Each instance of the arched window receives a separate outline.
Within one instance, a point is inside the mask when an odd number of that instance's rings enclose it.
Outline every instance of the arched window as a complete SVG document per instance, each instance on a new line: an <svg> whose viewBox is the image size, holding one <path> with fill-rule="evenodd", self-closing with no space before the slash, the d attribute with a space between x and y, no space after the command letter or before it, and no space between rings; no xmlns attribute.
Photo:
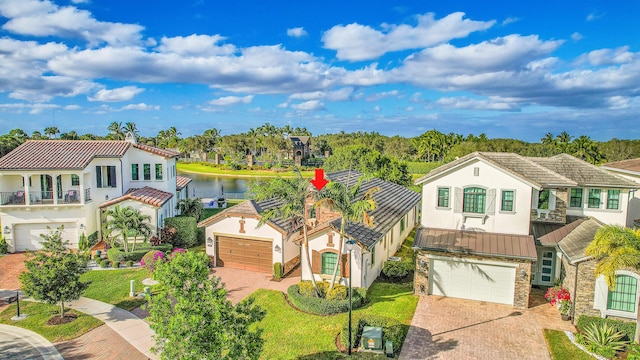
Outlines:
<svg viewBox="0 0 640 360"><path fill-rule="evenodd" d="M635 312L637 288L637 278L627 275L616 275L616 286L614 290L608 292L607 307L608 310L616 310L634 313Z"/></svg>
<svg viewBox="0 0 640 360"><path fill-rule="evenodd" d="M485 213L486 195L486 190L482 188L474 187L464 188L463 207L463 212L468 213L478 213L483 214Z"/></svg>
<svg viewBox="0 0 640 360"><path fill-rule="evenodd" d="M337 260L337 254L329 252L327 252L322 254L322 263L321 274L333 274Z"/></svg>

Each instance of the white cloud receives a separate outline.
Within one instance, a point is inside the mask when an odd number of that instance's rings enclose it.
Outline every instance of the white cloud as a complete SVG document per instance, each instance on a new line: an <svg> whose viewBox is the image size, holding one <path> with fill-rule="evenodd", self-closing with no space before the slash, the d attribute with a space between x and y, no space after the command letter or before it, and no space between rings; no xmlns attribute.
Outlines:
<svg viewBox="0 0 640 360"><path fill-rule="evenodd" d="M0 15L10 19L1 27L7 31L21 35L38 36L54 36L83 39L93 46L104 42L116 46L140 43L143 27L139 25L97 21L88 11L79 9L73 6L60 7L50 1L24 0L3 0L0 4Z"/></svg>
<svg viewBox="0 0 640 360"><path fill-rule="evenodd" d="M581 40L582 38L583 40L583 35L578 32L574 32L571 36L572 40L577 41Z"/></svg>
<svg viewBox="0 0 640 360"><path fill-rule="evenodd" d="M595 11L587 15L586 20L587 21L594 21L604 17L605 13L602 13L596 12Z"/></svg>
<svg viewBox="0 0 640 360"><path fill-rule="evenodd" d="M89 0L71 0L72 3L77 4L88 3L91 1Z"/></svg>
<svg viewBox="0 0 640 360"><path fill-rule="evenodd" d="M236 47L230 44L218 45L218 43L225 40L225 37L218 35L208 36L210 35L200 35L195 34L185 37L180 36L168 38L164 36L161 40L157 50L164 53L172 53L188 57L192 56L205 57L221 55L230 55L237 51Z"/></svg>
<svg viewBox="0 0 640 360"><path fill-rule="evenodd" d="M287 29L287 35L291 37L302 37L308 35L306 31L305 31L303 27L299 27L295 28L291 28Z"/></svg>
<svg viewBox="0 0 640 360"><path fill-rule="evenodd" d="M286 108L290 105L289 104L288 102L283 102L285 103L281 103L276 106L279 108Z"/></svg>
<svg viewBox="0 0 640 360"><path fill-rule="evenodd" d="M253 95L249 95L249 96L242 97L234 96L230 96L220 97L220 98L209 101L208 104L219 106L227 106L236 105L242 103L247 104L251 103L254 96Z"/></svg>
<svg viewBox="0 0 640 360"><path fill-rule="evenodd" d="M110 90L102 89L96 92L94 96L90 97L86 97L88 101L115 102L128 101L132 99L137 95L145 90L145 89L134 86L127 86L123 87Z"/></svg>
<svg viewBox="0 0 640 360"><path fill-rule="evenodd" d="M293 104L292 103L291 108L298 110L305 111L315 111L322 110L326 107L323 103L318 100L311 100L298 104Z"/></svg>
<svg viewBox="0 0 640 360"><path fill-rule="evenodd" d="M139 110L143 111L152 110L160 110L160 106L158 105L149 105L144 103L141 103L137 104L130 104L122 107L121 110Z"/></svg>
<svg viewBox="0 0 640 360"><path fill-rule="evenodd" d="M322 39L325 48L337 51L336 57L341 60L358 61L375 59L388 52L423 48L446 42L453 39L467 37L471 32L485 30L494 25L495 21L475 21L463 18L465 14L461 12L456 12L436 20L433 12L416 16L417 22L415 27L405 24L398 25L382 24L383 31L376 30L368 26L354 23L345 26L338 25L325 32Z"/></svg>
<svg viewBox="0 0 640 360"><path fill-rule="evenodd" d="M625 63L631 62L634 58L634 54L628 51L629 47L628 46L625 46L614 49L607 49L609 48L595 50L590 52L586 54L581 55L578 59L578 63L588 63L595 66L610 65L620 64Z"/></svg>
<svg viewBox="0 0 640 360"><path fill-rule="evenodd" d="M466 97L450 97L446 98L441 98L435 101L434 104L444 108L479 110L489 110L512 111L517 111L521 109L518 104L509 102L499 98L481 99L470 99Z"/></svg>
<svg viewBox="0 0 640 360"><path fill-rule="evenodd" d="M0 104L0 110L5 111L21 114L26 109L28 113L34 115L40 114L46 111L54 109L60 108L60 106L55 104L49 104L37 103L33 104L19 103L12 103L10 104L6 103L4 104Z"/></svg>
<svg viewBox="0 0 640 360"><path fill-rule="evenodd" d="M350 99L352 94L354 90L352 87L343 87L336 90L330 91L319 91L300 93L295 93L290 95L289 98L291 100L314 100L325 99L331 101L346 101Z"/></svg>
<svg viewBox="0 0 640 360"><path fill-rule="evenodd" d="M373 111L376 112L380 112L382 110L380 106L376 105L375 107L374 105Z"/></svg>
<svg viewBox="0 0 640 360"><path fill-rule="evenodd" d="M502 23L503 26L506 25L520 21L520 19L516 17L507 17Z"/></svg>
<svg viewBox="0 0 640 360"><path fill-rule="evenodd" d="M399 92L398 90L392 90L390 91L382 92L369 95L365 100L369 102L373 102L378 101L384 98L393 97L398 96Z"/></svg>
<svg viewBox="0 0 640 360"><path fill-rule="evenodd" d="M77 105L68 105L64 107L64 110L73 111L82 109L81 108L81 106Z"/></svg>

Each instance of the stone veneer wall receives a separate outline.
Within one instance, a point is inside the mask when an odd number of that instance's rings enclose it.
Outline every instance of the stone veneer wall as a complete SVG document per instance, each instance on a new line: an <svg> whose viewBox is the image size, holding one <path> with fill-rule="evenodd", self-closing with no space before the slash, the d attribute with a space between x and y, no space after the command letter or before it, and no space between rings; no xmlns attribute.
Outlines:
<svg viewBox="0 0 640 360"><path fill-rule="evenodd" d="M566 215L568 199L568 189L565 188L561 189L556 189L556 201L555 210L549 211L547 217L537 217L538 213L536 209L531 209L531 220L538 221L542 221L560 223L566 223Z"/></svg>
<svg viewBox="0 0 640 360"><path fill-rule="evenodd" d="M578 263L575 265L570 265L566 257L562 257L562 265L565 271L565 277L561 285L570 292L572 300L574 304L574 317L572 321L575 324L580 315L601 316L600 311L594 308L594 298L596 278L594 274L596 263L594 260L589 260ZM576 271L577 273L577 288L576 285Z"/></svg>
<svg viewBox="0 0 640 360"><path fill-rule="evenodd" d="M462 254L447 254L435 251L418 250L416 254L416 270L414 274L414 294L419 295L427 295L429 288L430 255L447 256L476 260L498 261L500 262L519 263L518 267L514 269L516 271L514 295L514 307L524 309L528 308L529 304L529 298L531 287L531 280L532 262L528 260L516 259L507 259L498 257ZM526 273L526 277L523 278L520 273L523 269Z"/></svg>

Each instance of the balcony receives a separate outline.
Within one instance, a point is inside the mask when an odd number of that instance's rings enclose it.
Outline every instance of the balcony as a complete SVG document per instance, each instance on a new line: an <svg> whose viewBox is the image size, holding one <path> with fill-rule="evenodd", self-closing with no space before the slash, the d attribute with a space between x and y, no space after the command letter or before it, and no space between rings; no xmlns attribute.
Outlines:
<svg viewBox="0 0 640 360"><path fill-rule="evenodd" d="M51 191L33 191L28 194L28 202L24 191L8 192L0 192L0 206L24 206L47 205L65 205L82 204L79 190L65 190L57 194L57 199L54 199L55 192ZM91 201L90 187L86 189L84 189L84 204L85 204Z"/></svg>

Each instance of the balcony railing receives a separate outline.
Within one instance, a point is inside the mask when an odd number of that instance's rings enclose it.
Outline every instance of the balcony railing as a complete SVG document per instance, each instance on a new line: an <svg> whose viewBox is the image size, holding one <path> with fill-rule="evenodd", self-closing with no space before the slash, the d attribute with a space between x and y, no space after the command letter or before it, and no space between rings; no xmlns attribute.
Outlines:
<svg viewBox="0 0 640 360"><path fill-rule="evenodd" d="M28 204L26 202L25 191L18 191L16 192L0 192L0 205L50 205L55 204L54 197L56 194L52 191L33 191L29 192L29 200ZM80 191L78 190L65 190L58 194L57 199L57 204L81 204ZM84 189L84 203L91 201L90 188Z"/></svg>

